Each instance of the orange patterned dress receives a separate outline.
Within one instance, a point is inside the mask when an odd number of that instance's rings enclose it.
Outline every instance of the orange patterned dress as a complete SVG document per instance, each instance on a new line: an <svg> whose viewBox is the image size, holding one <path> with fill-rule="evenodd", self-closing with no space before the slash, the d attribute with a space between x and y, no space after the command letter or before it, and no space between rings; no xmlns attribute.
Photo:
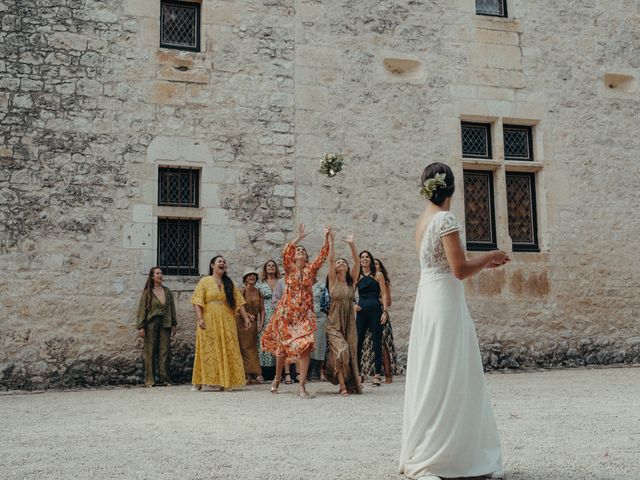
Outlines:
<svg viewBox="0 0 640 480"><path fill-rule="evenodd" d="M262 348L271 352L275 355L285 354L289 359L294 361L298 359L300 355L314 345L314 334L316 330L316 319L314 311L312 288L317 272L327 258L329 247L328 243L323 246L316 259L312 262L307 264L301 272L295 264L294 259L296 244L288 243L283 252L283 263L285 274L286 289L261 339Z"/></svg>

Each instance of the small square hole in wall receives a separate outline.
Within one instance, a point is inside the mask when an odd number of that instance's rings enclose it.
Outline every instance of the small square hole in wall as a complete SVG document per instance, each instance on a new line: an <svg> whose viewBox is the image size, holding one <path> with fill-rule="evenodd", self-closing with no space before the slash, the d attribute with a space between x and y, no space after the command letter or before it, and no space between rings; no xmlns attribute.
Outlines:
<svg viewBox="0 0 640 480"><path fill-rule="evenodd" d="M616 91L624 93L631 93L636 91L636 81L635 77L631 75L621 74L608 73L604 75L604 85L606 89L612 91Z"/></svg>

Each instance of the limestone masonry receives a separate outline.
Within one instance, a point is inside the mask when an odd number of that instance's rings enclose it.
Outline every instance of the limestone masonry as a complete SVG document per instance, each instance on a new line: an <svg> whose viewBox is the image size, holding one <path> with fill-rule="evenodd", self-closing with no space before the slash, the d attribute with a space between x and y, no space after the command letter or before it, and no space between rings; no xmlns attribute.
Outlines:
<svg viewBox="0 0 640 480"><path fill-rule="evenodd" d="M237 284L245 270L276 258L300 221L314 228L305 246L314 254L321 242L321 225L331 223L340 231L356 231L358 248L370 250L388 266L393 284L392 322L399 352L405 352L419 271L413 238L414 221L424 205L418 193L420 172L432 160L450 163L458 179L453 210L462 223L465 219L463 170L493 172L496 246L511 252L505 177L510 171L535 174L538 251L516 251L508 268L483 273L465 283L487 369L640 362L640 268L636 247L640 224L639 152L640 2L631 0L569 0L564 2L507 0L508 18L477 15L475 1L201 0L200 52L160 48L161 0L0 0L0 357L0 389L23 389L140 382L142 373L141 340L136 337L134 315L148 270L158 262L158 218L199 220L198 272L206 274L210 257L225 254ZM179 310L178 334L174 341L172 369L177 381L190 381L195 324L189 299L198 276L168 276L165 284L174 291ZM199 203L192 208L158 205L159 167L190 167L199 171ZM491 124L493 155L490 159L462 157L461 122ZM504 158L503 125L531 126L533 162L515 162ZM331 180L317 172L324 153L343 153L344 171Z"/></svg>

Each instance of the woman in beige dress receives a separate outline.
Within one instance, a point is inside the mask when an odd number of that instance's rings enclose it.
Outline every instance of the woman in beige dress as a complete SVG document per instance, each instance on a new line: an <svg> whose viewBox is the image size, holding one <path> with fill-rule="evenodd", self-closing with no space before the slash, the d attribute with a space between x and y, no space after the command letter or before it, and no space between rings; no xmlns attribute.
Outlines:
<svg viewBox="0 0 640 480"><path fill-rule="evenodd" d="M354 237L351 233L345 237L345 242L349 245L354 261L354 265L350 272L347 260L343 258L336 260L334 246L335 234L332 230L330 234L329 263L330 267L327 279L327 285L331 298L331 304L326 325L327 340L329 348L325 370L326 379L334 384L339 384L339 395L347 396L352 393L362 394L362 386L358 367L357 346L357 336L355 322L354 300L355 294L353 276L357 276L360 269L359 257L354 242Z"/></svg>
<svg viewBox="0 0 640 480"><path fill-rule="evenodd" d="M243 285L240 289L246 302L245 309L247 313L253 315L254 319L250 323L249 329L245 329L243 317L237 315L237 327L238 337L246 378L248 384L262 383L261 371L258 348L258 332L262 330L264 324L265 312L262 293L256 287L258 276L256 272L250 271L243 276Z"/></svg>

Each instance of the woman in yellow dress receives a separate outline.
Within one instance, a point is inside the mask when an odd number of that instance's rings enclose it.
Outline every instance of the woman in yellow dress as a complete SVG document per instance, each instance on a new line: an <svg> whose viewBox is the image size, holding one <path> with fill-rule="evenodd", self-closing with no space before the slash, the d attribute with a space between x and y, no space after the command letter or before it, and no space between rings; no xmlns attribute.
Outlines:
<svg viewBox="0 0 640 480"><path fill-rule="evenodd" d="M245 385L245 374L239 344L236 325L235 312L239 313L244 322L244 328L248 329L254 317L246 312L244 307L245 301L242 295L227 274L227 265L223 256L219 255L212 258L210 263L209 276L202 278L198 283L191 299L197 318L195 353L192 380L193 388L216 391Z"/></svg>

